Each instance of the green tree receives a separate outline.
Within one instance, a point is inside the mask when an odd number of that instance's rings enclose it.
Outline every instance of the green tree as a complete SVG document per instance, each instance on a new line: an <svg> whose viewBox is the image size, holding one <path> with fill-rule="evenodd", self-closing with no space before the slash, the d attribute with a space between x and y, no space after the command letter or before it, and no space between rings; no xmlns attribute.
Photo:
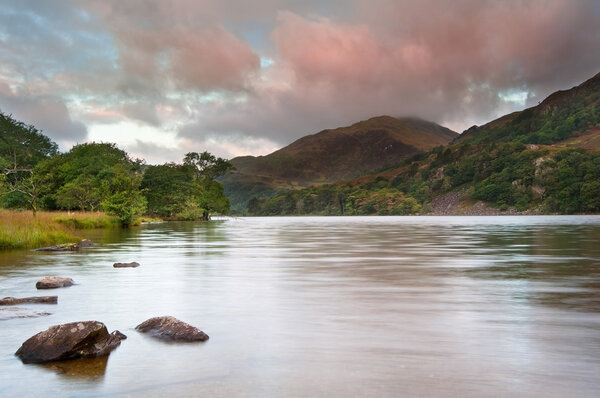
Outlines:
<svg viewBox="0 0 600 398"><path fill-rule="evenodd" d="M141 162L130 159L126 152L118 148L115 144L107 143L85 143L73 147L70 151L45 160L38 164L35 171L40 180L40 199L47 209L62 209L73 210L77 209L90 210L101 210L104 197L101 192L103 181L111 175L108 171L119 164L132 173L141 174Z"/></svg>
<svg viewBox="0 0 600 398"><path fill-rule="evenodd" d="M39 189L40 181L33 169L40 161L56 154L58 150L57 145L33 126L25 124L16 120L9 115L0 112L0 193L3 205L10 207L28 207L35 213L38 207Z"/></svg>
<svg viewBox="0 0 600 398"><path fill-rule="evenodd" d="M194 218L188 207L193 205L191 204L197 194L197 187L194 181L193 171L190 167L173 163L168 163L163 165L149 166L145 169L141 185L148 203L148 212L159 217L174 219L175 218L182 218L187 219Z"/></svg>
<svg viewBox="0 0 600 398"><path fill-rule="evenodd" d="M134 173L123 164L118 164L107 170L104 170L101 177L102 181L101 190L103 199L102 204L103 209L107 214L116 216L124 227L134 224L145 213L147 202L140 189L140 185L142 179L141 175Z"/></svg>

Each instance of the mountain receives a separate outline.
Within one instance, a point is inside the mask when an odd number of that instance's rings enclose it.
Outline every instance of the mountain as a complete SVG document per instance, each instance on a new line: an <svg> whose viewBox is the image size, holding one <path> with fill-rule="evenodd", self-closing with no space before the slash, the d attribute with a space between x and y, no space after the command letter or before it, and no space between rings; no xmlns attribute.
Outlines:
<svg viewBox="0 0 600 398"><path fill-rule="evenodd" d="M437 214L500 214L505 212L528 213L600 213L600 73L578 86L553 93L537 106L503 116L482 126L473 126L445 147L437 147L428 152L417 155L395 168L342 182L287 192L269 200L253 201L249 206L249 213L269 215L291 214L405 214L433 212Z"/></svg>
<svg viewBox="0 0 600 398"><path fill-rule="evenodd" d="M549 96L538 105L524 110L503 116L480 127L474 126L462 133L456 142L476 144L498 142L519 142L527 144L553 144L565 140L586 130L597 123L600 110L600 73L579 85L568 90L557 91Z"/></svg>
<svg viewBox="0 0 600 398"><path fill-rule="evenodd" d="M279 192L353 178L395 164L416 154L430 150L436 146L445 145L458 136L455 132L434 123L414 118L395 118L388 116L379 116L346 127L324 130L318 133L306 136L277 151L265 156L255 157L249 156L233 158L231 162L237 171L220 179L235 211L243 209L251 197L263 198L272 196Z"/></svg>

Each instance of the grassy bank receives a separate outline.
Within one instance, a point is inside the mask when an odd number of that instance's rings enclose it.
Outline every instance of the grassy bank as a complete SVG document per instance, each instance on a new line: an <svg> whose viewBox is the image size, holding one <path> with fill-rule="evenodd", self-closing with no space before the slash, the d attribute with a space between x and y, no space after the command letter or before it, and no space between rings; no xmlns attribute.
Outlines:
<svg viewBox="0 0 600 398"><path fill-rule="evenodd" d="M39 212L34 216L30 211L13 211L0 209L0 250L14 249L33 248L78 241L80 237L77 230L118 226L117 220L102 213L78 213L56 212Z"/></svg>

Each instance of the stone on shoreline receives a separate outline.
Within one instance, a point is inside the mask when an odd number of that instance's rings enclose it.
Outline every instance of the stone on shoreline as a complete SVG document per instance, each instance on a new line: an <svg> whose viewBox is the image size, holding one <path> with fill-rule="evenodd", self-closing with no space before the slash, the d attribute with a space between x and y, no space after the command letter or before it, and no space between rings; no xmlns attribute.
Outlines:
<svg viewBox="0 0 600 398"><path fill-rule="evenodd" d="M72 286L74 283L71 278L64 277L46 276L41 280L36 283L36 289L50 289L64 287Z"/></svg>
<svg viewBox="0 0 600 398"><path fill-rule="evenodd" d="M27 303L34 303L53 304L57 304L57 296L39 296L35 297L28 297L22 298L6 297L0 300L0 305L13 305Z"/></svg>
<svg viewBox="0 0 600 398"><path fill-rule="evenodd" d="M51 327L31 337L22 344L15 354L25 363L39 363L80 358L98 357L107 355L127 337L118 331L114 331L109 334L107 328L103 323L95 321L83 321L57 325Z"/></svg>
<svg viewBox="0 0 600 398"><path fill-rule="evenodd" d="M76 251L82 248L92 247L94 244L91 240L85 239L77 243L69 243L61 244L45 247L35 249L35 251L53 252L57 252Z"/></svg>
<svg viewBox="0 0 600 398"><path fill-rule="evenodd" d="M114 263L113 266L115 268L134 268L139 266L141 265L137 262L124 263L116 262L118 263Z"/></svg>
<svg viewBox="0 0 600 398"><path fill-rule="evenodd" d="M161 339L170 340L191 342L208 340L209 336L197 328L179 320L171 316L164 316L160 317L155 317L147 320L136 327L137 330L143 333L147 333L154 337Z"/></svg>

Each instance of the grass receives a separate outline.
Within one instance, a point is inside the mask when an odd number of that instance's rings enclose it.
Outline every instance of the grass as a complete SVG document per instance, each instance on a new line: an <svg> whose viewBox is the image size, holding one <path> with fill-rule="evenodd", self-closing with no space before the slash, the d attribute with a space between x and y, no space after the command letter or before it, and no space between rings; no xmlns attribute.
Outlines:
<svg viewBox="0 0 600 398"><path fill-rule="evenodd" d="M60 213L47 213L55 215L54 220L58 223L68 226L75 229L87 229L102 228L115 227L119 225L119 222L117 218L108 216L101 212L62 212Z"/></svg>
<svg viewBox="0 0 600 398"><path fill-rule="evenodd" d="M38 212L35 216L29 211L16 211L0 209L0 250L32 248L54 245L63 243L76 242L82 238L77 235L77 229L99 228L117 226L119 221L102 213L78 213L56 212Z"/></svg>

